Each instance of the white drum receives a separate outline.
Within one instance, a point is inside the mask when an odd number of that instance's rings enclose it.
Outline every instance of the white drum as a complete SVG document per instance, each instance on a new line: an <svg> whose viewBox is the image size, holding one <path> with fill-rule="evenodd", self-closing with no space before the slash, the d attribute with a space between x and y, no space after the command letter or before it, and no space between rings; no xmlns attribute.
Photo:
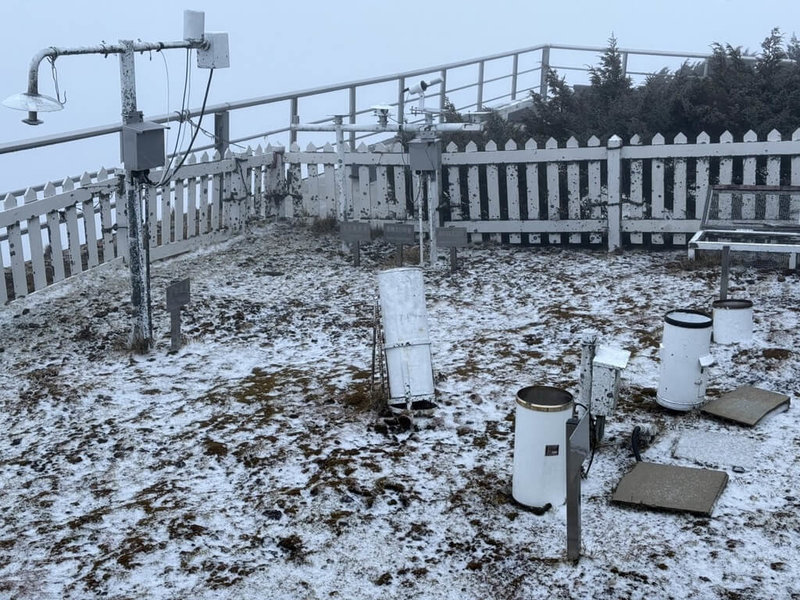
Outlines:
<svg viewBox="0 0 800 600"><path fill-rule="evenodd" d="M672 311L666 314L660 354L660 370L657 403L672 410L687 411L704 403L707 380L707 368L715 362L709 352L712 332L712 317L701 311L686 309Z"/></svg>
<svg viewBox="0 0 800 600"><path fill-rule="evenodd" d="M752 341L753 329L753 304L750 300L740 299L715 300L712 304L713 314L713 342L720 344L746 343Z"/></svg>
<svg viewBox="0 0 800 600"><path fill-rule="evenodd" d="M573 398L570 393L558 388L547 386L529 386L517 391L516 402L512 492L513 498L521 504L542 509L548 504L558 506L566 502L566 422L573 414Z"/></svg>

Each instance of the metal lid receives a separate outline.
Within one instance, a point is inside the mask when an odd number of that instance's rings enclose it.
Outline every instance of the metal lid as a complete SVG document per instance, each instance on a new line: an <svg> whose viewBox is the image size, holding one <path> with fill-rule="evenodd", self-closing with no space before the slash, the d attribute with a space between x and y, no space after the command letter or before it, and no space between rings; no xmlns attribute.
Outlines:
<svg viewBox="0 0 800 600"><path fill-rule="evenodd" d="M712 308L717 309L747 309L753 307L753 302L746 299L727 299L725 300L717 300L712 303Z"/></svg>
<svg viewBox="0 0 800 600"><path fill-rule="evenodd" d="M707 313L702 311L690 309L679 309L668 312L665 316L665 322L674 326L692 329L700 329L712 327L712 317Z"/></svg>
<svg viewBox="0 0 800 600"><path fill-rule="evenodd" d="M423 272L422 268L417 266L406 266L402 267L396 267L384 269L378 272L378 276L391 274L403 272Z"/></svg>
<svg viewBox="0 0 800 600"><path fill-rule="evenodd" d="M562 389L550 386L535 385L523 388L518 391L516 397L516 402L521 406L533 410L545 412L557 412L573 408L572 407L573 398L572 394Z"/></svg>

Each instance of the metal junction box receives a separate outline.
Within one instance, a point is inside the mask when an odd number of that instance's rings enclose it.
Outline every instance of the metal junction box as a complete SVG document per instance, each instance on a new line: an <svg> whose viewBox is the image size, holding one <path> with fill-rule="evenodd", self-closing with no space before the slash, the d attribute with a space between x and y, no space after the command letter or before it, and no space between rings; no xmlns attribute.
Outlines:
<svg viewBox="0 0 800 600"><path fill-rule="evenodd" d="M433 138L417 138L409 141L409 159L410 167L413 172L438 172L441 167L441 143L439 139Z"/></svg>
<svg viewBox="0 0 800 600"><path fill-rule="evenodd" d="M626 368L630 355L630 351L608 346L601 345L597 348L592 364L591 409L595 415L610 417L616 408L619 393L620 371Z"/></svg>
<svg viewBox="0 0 800 600"><path fill-rule="evenodd" d="M208 48L198 48L197 53L197 64L198 68L207 68L211 69L226 68L230 67L229 48L228 33L212 32L207 32L204 36L204 41L208 42Z"/></svg>
<svg viewBox="0 0 800 600"><path fill-rule="evenodd" d="M165 166L165 145L164 126L153 122L145 121L138 123L126 124L122 126L121 139L121 159L126 169L133 171L142 171Z"/></svg>

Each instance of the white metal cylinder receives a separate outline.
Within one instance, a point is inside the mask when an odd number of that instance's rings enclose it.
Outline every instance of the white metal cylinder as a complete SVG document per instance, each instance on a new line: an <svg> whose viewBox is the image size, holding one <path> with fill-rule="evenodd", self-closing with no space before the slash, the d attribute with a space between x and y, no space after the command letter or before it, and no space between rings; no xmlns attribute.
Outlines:
<svg viewBox="0 0 800 600"><path fill-rule="evenodd" d="M753 302L743 299L716 300L712 303L713 315L713 339L715 343L724 344L746 343L752 341L753 327Z"/></svg>
<svg viewBox="0 0 800 600"><path fill-rule="evenodd" d="M672 410L687 411L702 404L705 396L707 375L706 369L714 361L709 352L712 329L712 317L706 313L694 310L672 310L666 314L660 354L660 371L657 403Z"/></svg>
<svg viewBox="0 0 800 600"><path fill-rule="evenodd" d="M559 506L566 501L566 423L573 411L573 398L570 393L558 388L547 386L529 386L517 391L516 402L513 465L512 496L519 503L530 507Z"/></svg>
<svg viewBox="0 0 800 600"><path fill-rule="evenodd" d="M425 302L423 272L418 268L410 267L385 270L378 274L378 279L389 386L390 406L405 405L414 401L432 399L434 392L434 383L430 347L430 341Z"/></svg>

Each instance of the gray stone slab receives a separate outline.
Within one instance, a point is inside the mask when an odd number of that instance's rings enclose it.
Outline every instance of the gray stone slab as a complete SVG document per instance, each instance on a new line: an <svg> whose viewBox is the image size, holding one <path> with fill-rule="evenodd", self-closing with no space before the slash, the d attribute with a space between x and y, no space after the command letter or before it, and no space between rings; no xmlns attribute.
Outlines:
<svg viewBox="0 0 800 600"><path fill-rule="evenodd" d="M639 462L632 470L622 478L612 498L613 502L642 506L657 509L689 512L709 516L716 501L726 486L728 479L727 473L721 471Z"/></svg>
<svg viewBox="0 0 800 600"><path fill-rule="evenodd" d="M734 469L747 470L751 469L762 456L758 442L740 435L734 435L728 432L693 431L682 434L674 447L673 456L677 458L691 460L700 465L712 467L733 467Z"/></svg>
<svg viewBox="0 0 800 600"><path fill-rule="evenodd" d="M789 408L790 400L789 396L750 386L743 386L733 391L724 394L718 398L707 403L702 407L702 412L745 425L754 426L766 416L774 412L781 412Z"/></svg>

